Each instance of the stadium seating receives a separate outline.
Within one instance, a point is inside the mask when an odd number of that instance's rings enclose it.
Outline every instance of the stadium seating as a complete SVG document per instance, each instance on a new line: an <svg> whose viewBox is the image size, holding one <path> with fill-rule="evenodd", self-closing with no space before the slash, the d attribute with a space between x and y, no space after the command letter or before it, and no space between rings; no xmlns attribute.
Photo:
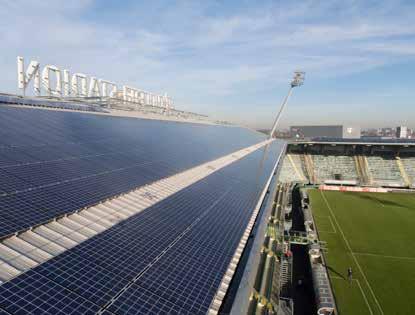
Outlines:
<svg viewBox="0 0 415 315"><path fill-rule="evenodd" d="M334 176L338 174L341 180L358 180L358 176L356 170L355 164L352 156L340 155L335 154L331 155L312 155L313 160L314 164L314 171L316 178L316 182L322 183L326 180L331 180L336 179Z"/></svg>
<svg viewBox="0 0 415 315"><path fill-rule="evenodd" d="M283 161L282 167L280 173L279 180L282 182L307 182L307 177L305 174L304 167L303 163L299 154L294 154L288 153L285 157Z"/></svg>
<svg viewBox="0 0 415 315"><path fill-rule="evenodd" d="M329 149L320 152L316 150L306 153L297 150L293 152L289 150L284 159L279 178L280 182L308 182L309 178L311 182L317 184L332 180L354 181L358 184L367 185L398 187L410 186L415 187L415 152L401 152L398 157L394 151L380 150L365 154L350 152L346 153ZM359 160L361 169L357 171L357 164Z"/></svg>
<svg viewBox="0 0 415 315"><path fill-rule="evenodd" d="M292 165L288 159L287 156L285 156L281 169L279 177L279 180L282 182L300 181L301 180L299 176L297 175L292 166Z"/></svg>
<svg viewBox="0 0 415 315"><path fill-rule="evenodd" d="M415 157L413 153L401 153L400 156L404 169L411 183L411 187L415 187Z"/></svg>
<svg viewBox="0 0 415 315"><path fill-rule="evenodd" d="M398 166L395 155L391 152L382 152L381 154L371 155L367 156L368 165L371 178L373 184L383 186L405 186L405 184Z"/></svg>

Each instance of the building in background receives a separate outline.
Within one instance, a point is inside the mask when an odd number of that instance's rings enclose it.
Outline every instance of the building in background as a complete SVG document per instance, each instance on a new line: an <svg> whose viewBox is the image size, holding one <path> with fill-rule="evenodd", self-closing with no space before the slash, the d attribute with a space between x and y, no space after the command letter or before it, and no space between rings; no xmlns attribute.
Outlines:
<svg viewBox="0 0 415 315"><path fill-rule="evenodd" d="M389 139L395 138L396 134L396 129L394 128L388 127L378 128L378 135L382 137L383 138L391 138Z"/></svg>
<svg viewBox="0 0 415 315"><path fill-rule="evenodd" d="M408 128L405 126L398 126L396 129L396 137L399 138L404 138L404 139L408 138Z"/></svg>
<svg viewBox="0 0 415 315"><path fill-rule="evenodd" d="M356 139L360 138L361 134L360 127L353 126L333 125L320 125L316 126L290 126L291 137L298 139L321 138L328 138L351 139Z"/></svg>

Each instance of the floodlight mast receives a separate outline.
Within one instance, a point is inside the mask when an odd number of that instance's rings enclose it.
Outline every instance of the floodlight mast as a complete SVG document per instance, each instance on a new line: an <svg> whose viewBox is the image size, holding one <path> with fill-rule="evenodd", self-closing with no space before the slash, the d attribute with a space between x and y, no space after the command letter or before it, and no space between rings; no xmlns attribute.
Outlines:
<svg viewBox="0 0 415 315"><path fill-rule="evenodd" d="M291 81L290 88L278 112L276 117L272 128L270 133L269 138L272 138L275 132L282 113L292 93L293 88L300 86L303 84L305 77L305 72L299 71L295 71L294 74L293 80Z"/></svg>

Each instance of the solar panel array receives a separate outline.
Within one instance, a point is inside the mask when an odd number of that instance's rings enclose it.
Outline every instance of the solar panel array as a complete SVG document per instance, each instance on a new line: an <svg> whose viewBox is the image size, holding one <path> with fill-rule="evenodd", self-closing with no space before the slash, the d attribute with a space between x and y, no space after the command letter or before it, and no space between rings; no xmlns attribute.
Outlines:
<svg viewBox="0 0 415 315"><path fill-rule="evenodd" d="M226 154L259 141L261 137L243 129L174 123L65 112L31 109L18 109L0 106L0 197L0 237L46 221L57 216L89 206L105 199Z"/></svg>
<svg viewBox="0 0 415 315"><path fill-rule="evenodd" d="M202 314L206 313L230 262L281 148L280 144L274 143L266 148L260 149L99 234L89 239L0 286L0 311L16 314L94 314L98 312L104 314ZM39 134L51 134L51 138L37 136L38 146L23 138L20 145L3 144L2 152L23 152L28 157L40 156L33 153L41 146L57 155L60 151L51 148L63 148L66 155L75 152L76 156L53 161L43 154L44 160L28 162L30 166L44 165L48 170L39 174L30 167L18 174L16 170L25 165L22 161L6 163L1 166L1 171L13 178L21 179L26 186L35 183L41 188L20 188L19 184L14 184L19 189L3 193L1 197L9 206L0 209L1 221L6 218L7 225L1 226L3 236L14 228L21 229L28 225L98 201L226 154L259 141L261 137L244 129L214 126L193 125L36 110L21 111L0 108L0 120L9 115L16 117L15 123L24 118L39 129L50 129ZM89 157L67 148L77 145L81 148L95 150ZM50 173L67 179L47 185ZM114 171L114 177L102 177L101 166ZM15 131L24 137L30 134L14 125ZM19 207L21 216L13 217L10 210ZM72 161L80 162L67 167L62 165ZM89 185L84 185L78 174L85 178ZM126 172L119 170L131 164ZM15 167L14 171L8 171L8 167ZM7 155L0 155L4 162ZM39 218L31 213L44 215ZM65 130L70 136L64 138ZM76 143L72 137L79 137ZM4 188L2 178L0 188Z"/></svg>
<svg viewBox="0 0 415 315"><path fill-rule="evenodd" d="M108 111L98 105L90 104L84 104L76 102L72 102L64 101L66 102L59 101L55 101L51 99L46 99L26 98L28 97L23 98L18 96L12 95L8 95L0 94L0 104L3 103L8 104L28 106L44 106L56 108L62 108L70 110L85 111L104 112Z"/></svg>

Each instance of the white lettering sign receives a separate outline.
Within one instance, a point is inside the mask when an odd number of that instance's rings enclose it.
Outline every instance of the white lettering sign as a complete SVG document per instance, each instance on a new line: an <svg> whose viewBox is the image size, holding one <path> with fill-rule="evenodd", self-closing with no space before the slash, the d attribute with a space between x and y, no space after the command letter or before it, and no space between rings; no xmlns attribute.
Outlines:
<svg viewBox="0 0 415 315"><path fill-rule="evenodd" d="M29 84L33 79L33 86L35 95L40 96L42 90L46 92L48 96L65 97L103 97L120 98L127 102L137 103L137 105L149 105L171 109L173 104L172 99L166 95L156 95L139 89L124 85L120 91L116 83L94 77L89 77L82 73L74 73L71 77L70 71L65 69L62 71L57 67L53 65L46 65L40 73L40 63L37 61L31 61L25 72L24 57L17 57L18 83L18 88L21 89L24 95Z"/></svg>

